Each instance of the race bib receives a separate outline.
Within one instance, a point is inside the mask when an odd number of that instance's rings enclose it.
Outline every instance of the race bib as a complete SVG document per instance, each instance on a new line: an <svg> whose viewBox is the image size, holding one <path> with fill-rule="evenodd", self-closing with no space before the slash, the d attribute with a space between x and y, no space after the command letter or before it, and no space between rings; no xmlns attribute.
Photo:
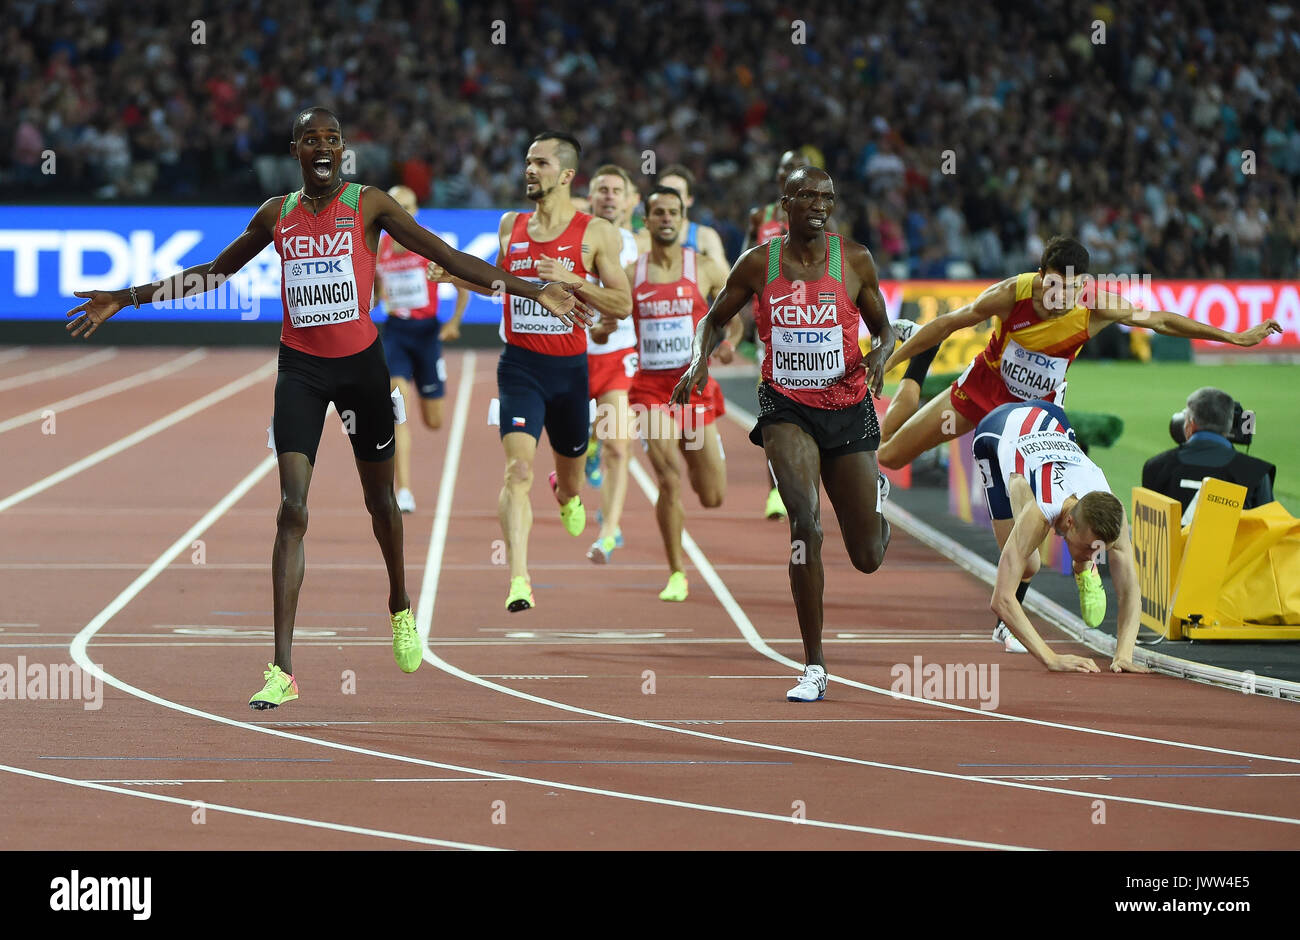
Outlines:
<svg viewBox="0 0 1300 940"><path fill-rule="evenodd" d="M287 261L283 264L285 297L292 327L301 328L359 320L356 285L351 254L332 257L321 257Z"/></svg>
<svg viewBox="0 0 1300 940"><path fill-rule="evenodd" d="M550 313L536 301L509 294L508 305L511 328L514 333L539 334L567 334L573 332L573 327L567 325ZM524 278L532 283L543 283L540 279Z"/></svg>
<svg viewBox="0 0 1300 940"><path fill-rule="evenodd" d="M1076 443L1059 431L1036 431L1019 438L1016 443L1016 449L1024 456L1027 466L1036 467L1048 463L1054 463L1077 466L1086 463L1086 457Z"/></svg>
<svg viewBox="0 0 1300 940"><path fill-rule="evenodd" d="M1024 349L1013 339L1009 338L1000 363L1000 370L1004 383L1009 391L1024 400L1048 398L1064 383L1069 360L1062 357L1056 357Z"/></svg>
<svg viewBox="0 0 1300 940"><path fill-rule="evenodd" d="M417 310L429 305L429 289L425 265L419 267L405 268L383 274L383 286L390 308L404 310Z"/></svg>
<svg viewBox="0 0 1300 940"><path fill-rule="evenodd" d="M691 362L694 337L694 327L691 315L641 319L639 325L639 363L642 370L684 369Z"/></svg>
<svg viewBox="0 0 1300 940"><path fill-rule="evenodd" d="M845 374L842 325L838 324L830 327L806 327L790 328L774 326L771 331L770 350L773 380L778 385L791 390L828 388L842 379Z"/></svg>

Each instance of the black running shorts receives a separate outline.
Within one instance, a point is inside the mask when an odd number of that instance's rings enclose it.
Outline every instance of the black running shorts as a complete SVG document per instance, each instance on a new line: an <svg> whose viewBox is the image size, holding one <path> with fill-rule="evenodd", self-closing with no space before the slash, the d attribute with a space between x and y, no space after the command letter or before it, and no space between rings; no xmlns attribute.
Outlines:
<svg viewBox="0 0 1300 940"><path fill-rule="evenodd" d="M544 427L554 453L564 457L577 457L585 454L589 440L590 420L587 353L570 356L554 356L507 344L497 364L500 436L515 432L526 433L539 440Z"/></svg>
<svg viewBox="0 0 1300 940"><path fill-rule="evenodd" d="M860 402L845 408L831 410L811 407L798 402L772 389L768 382L761 382L758 388L760 414L749 436L752 443L763 447L762 429L767 425L778 423L791 423L805 431L817 443L822 459L833 458L859 452L875 452L880 446L880 430L873 402L869 394Z"/></svg>
<svg viewBox="0 0 1300 940"><path fill-rule="evenodd" d="M329 402L333 401L358 461L379 462L393 458L395 426L389 376L380 338L376 338L368 348L351 356L333 358L317 357L280 344L273 427L276 455L293 452L305 454L314 465Z"/></svg>

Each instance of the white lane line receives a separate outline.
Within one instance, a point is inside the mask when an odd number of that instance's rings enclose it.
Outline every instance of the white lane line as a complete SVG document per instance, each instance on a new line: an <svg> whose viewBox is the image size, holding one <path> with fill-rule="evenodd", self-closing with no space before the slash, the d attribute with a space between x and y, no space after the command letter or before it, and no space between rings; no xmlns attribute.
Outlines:
<svg viewBox="0 0 1300 940"><path fill-rule="evenodd" d="M502 693L549 706L608 720L705 738L744 744L751 743L602 713L564 704L508 688L462 670L437 656L430 647L429 638L435 601L437 593L472 391L475 354L471 351L466 355L457 394L457 403L448 439L433 529L431 533L416 620L423 647L423 658L437 668L470 683ZM868 833L909 840L987 848L1028 849L1024 846L1002 845L901 831L807 819L802 824ZM788 823L787 817L636 795L623 794L627 798L669 805L686 806L711 812L777 820Z"/></svg>
<svg viewBox="0 0 1300 940"><path fill-rule="evenodd" d="M104 683L139 699L197 718L278 738L343 752L509 782L681 809L756 819L790 825L791 816L704 804L592 787L429 760L316 738L244 722L171 701L134 686L110 674L89 659L87 647L96 634L182 552L236 503L275 465L275 458L269 455L197 522L156 559L152 564L84 627L69 645L70 655L81 668ZM799 824L809 827L937 842L979 848L1020 849L1024 847L942 837L918 837L913 834L805 818ZM461 416L459 435L463 437L468 405L462 410L458 401L457 414ZM469 385L462 376L460 394L468 401ZM473 353L469 353L467 373L472 375Z"/></svg>
<svg viewBox="0 0 1300 940"><path fill-rule="evenodd" d="M14 359L20 358L25 355L30 351L30 347L26 346L22 346L0 351L0 363L7 362Z"/></svg>
<svg viewBox="0 0 1300 940"><path fill-rule="evenodd" d="M925 699L855 681L842 676L830 675L831 679L844 685L885 696L897 701L910 701L914 703L1055 729L1225 755L1300 765L1300 758L1286 757L1220 748L1212 746L1126 733L1025 717L998 711L983 710L935 699ZM801 672L804 665L773 650L759 634L693 539L683 531L683 548L717 596L744 638L755 650L768 658ZM642 470L637 478L638 482L647 493L655 491L653 483ZM728 401L728 415L734 410L748 414ZM635 460L629 464L634 474L640 469Z"/></svg>
<svg viewBox="0 0 1300 940"><path fill-rule="evenodd" d="M432 838L273 813L191 799L185 799L147 792L127 789L98 782L68 778L1 764L0 771L83 788L182 806L193 811L197 802L207 811L217 812L340 832L419 844L468 850L501 851L494 847ZM142 784L146 781L131 781Z"/></svg>
<svg viewBox="0 0 1300 940"><path fill-rule="evenodd" d="M424 659L438 668L466 681L500 693L566 711L626 724L765 750L796 754L837 762L932 777L1093 799L1100 798L1179 811L1300 825L1300 819L1267 815L1102 793L1041 786L1009 780L996 780L903 765L898 765L736 738L669 726L650 721L609 714L545 698L487 681L447 662L434 654L426 641ZM698 547L684 530L683 545L689 553L693 550L708 565ZM634 459L629 465L634 472L639 471L638 485L652 485ZM421 636L427 638L431 622L416 620ZM962 709L987 718L997 713L970 709ZM742 617L743 613L727 591L726 596ZM429 557L433 559L439 546L431 544ZM942 841L942 837L924 836L925 840ZM718 580L719 587L726 593L726 587ZM913 699L927 705L927 700ZM1288 760L1264 757L1271 760Z"/></svg>
<svg viewBox="0 0 1300 940"><path fill-rule="evenodd" d="M197 349L151 369L98 387L0 422L0 434L42 419L47 412L62 413L84 404L105 398L131 388L148 383L188 367L206 357L207 353L204 349Z"/></svg>
<svg viewBox="0 0 1300 940"><path fill-rule="evenodd" d="M227 399L273 374L277 364L275 359L270 362L134 432L1 500L0 507L1 512L72 477L198 413L211 406Z"/></svg>
<svg viewBox="0 0 1300 940"><path fill-rule="evenodd" d="M118 348L109 347L48 367L0 380L0 391L5 391L31 384L63 376L92 367L118 355Z"/></svg>

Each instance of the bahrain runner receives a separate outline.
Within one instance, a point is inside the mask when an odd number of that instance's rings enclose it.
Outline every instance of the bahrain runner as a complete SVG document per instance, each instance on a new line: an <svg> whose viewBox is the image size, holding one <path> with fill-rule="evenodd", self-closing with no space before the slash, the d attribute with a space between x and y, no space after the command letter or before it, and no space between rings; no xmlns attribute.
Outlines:
<svg viewBox="0 0 1300 940"><path fill-rule="evenodd" d="M376 262L376 297L384 303L388 317L382 332L383 346L393 389L400 393L404 402L413 402L412 388L418 392L421 416L426 427L435 431L442 427L446 374L441 341L459 336L459 325L469 299L469 291L458 287L454 315L445 325L440 325L438 317L438 285L428 278L429 261L405 249L385 232L380 238ZM403 421L395 429L395 477L396 499L399 510L408 513L416 511L410 473L411 436L408 424ZM413 216L419 207L414 193L409 187L398 185L387 192L405 210Z"/></svg>
<svg viewBox="0 0 1300 940"><path fill-rule="evenodd" d="M1089 562L1103 555L1110 566L1118 599L1117 644L1111 671L1148 672L1147 668L1132 661L1140 615L1140 595L1134 553L1122 503L1111 491L1103 473L1078 447L1063 408L1044 399L1001 404L979 422L972 445L1001 553L991 607L1006 630L1051 671L1098 672L1096 664L1086 657L1054 653L1033 627L1022 606L1031 579L1040 567L1039 547L1051 531L1064 537L1070 556L1078 562Z"/></svg>
<svg viewBox="0 0 1300 940"><path fill-rule="evenodd" d="M254 709L272 708L300 697L291 662L293 628L305 566L303 541L307 526L307 495L328 404L332 401L348 428L368 513L387 568L394 658L405 673L417 670L422 652L405 587L401 519L393 490L395 416L382 346L369 313L378 237L385 230L406 248L477 284L500 283L537 303L562 323L583 322L590 314L572 297L573 287L528 282L508 275L478 258L453 249L422 227L384 191L341 180L340 171L345 145L338 118L326 108L312 107L295 118L290 153L300 164L304 188L263 202L245 231L212 260L152 284L115 291L76 292L87 301L68 313L70 334L88 337L126 305L200 294L220 286L273 242L281 257L284 312L272 428L278 463L281 495L272 563L275 658L264 673L264 687L249 700Z"/></svg>
<svg viewBox="0 0 1300 940"><path fill-rule="evenodd" d="M876 462L879 430L872 398L883 386L883 363L894 342L871 253L864 246L825 231L835 198L831 176L822 170L804 165L790 173L781 203L788 219L789 233L745 253L730 273L725 286L695 334L692 363L674 390L673 402L686 405L693 389L702 391L708 379L708 352L720 342L724 326L756 296L758 334L766 347L759 390L760 415L749 439L764 447L789 514L792 543L789 573L807 663L801 679L787 694L788 701L815 701L823 698L828 684L822 645L824 576L818 477L834 507L849 557L856 569L870 574L881 565L889 539L889 528L880 510L886 488ZM864 356L857 341L860 321L881 341Z"/></svg>
<svg viewBox="0 0 1300 940"><path fill-rule="evenodd" d="M638 342L638 368L628 394L657 479L656 518L667 557L670 574L666 588L658 595L664 601L685 601L689 593L681 541L684 513L681 495L681 460L685 461L691 487L705 508L719 507L725 495L726 475L721 440L714 422L725 411L724 399L715 379L709 377L703 393L692 392L687 406L671 405L672 393L683 371L690 365L695 330L708 311L707 299L720 290L726 279L725 270L710 258L682 245L678 237L684 221L685 203L678 190L660 184L646 198L646 221L652 240L651 249L627 269L634 296L633 314ZM729 325L733 335L719 345L718 356L723 363L731 362L742 322L736 317Z"/></svg>
<svg viewBox="0 0 1300 940"><path fill-rule="evenodd" d="M911 358L907 373L885 416L879 459L882 466L898 470L929 449L971 431L995 406L1038 398L1063 405L1066 372L1085 342L1113 321L1166 335L1208 340L1252 347L1282 328L1272 319L1239 333L1230 333L1171 312L1140 310L1122 296L1099 290L1086 274L1090 259L1087 249L1075 239L1057 235L1045 245L1038 271L1016 275L986 289L973 303L936 318L915 331L890 357L885 370ZM954 331L992 319L1000 321L986 347L952 384L949 394L936 396L918 410L920 387L939 344ZM1074 563L1083 620L1095 628L1105 616L1106 597L1098 572L1086 559Z"/></svg>

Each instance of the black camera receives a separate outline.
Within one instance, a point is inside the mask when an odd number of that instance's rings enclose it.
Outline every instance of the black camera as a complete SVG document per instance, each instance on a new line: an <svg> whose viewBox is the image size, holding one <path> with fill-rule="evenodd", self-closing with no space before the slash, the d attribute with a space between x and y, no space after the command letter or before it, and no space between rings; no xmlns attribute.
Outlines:
<svg viewBox="0 0 1300 940"><path fill-rule="evenodd" d="M1255 428L1253 412L1243 410L1243 406L1234 400L1232 421L1229 431L1225 436L1231 443L1249 446L1252 442ZM1185 409L1176 413L1172 416L1169 430L1171 437L1177 445L1183 445L1186 441L1184 431Z"/></svg>

